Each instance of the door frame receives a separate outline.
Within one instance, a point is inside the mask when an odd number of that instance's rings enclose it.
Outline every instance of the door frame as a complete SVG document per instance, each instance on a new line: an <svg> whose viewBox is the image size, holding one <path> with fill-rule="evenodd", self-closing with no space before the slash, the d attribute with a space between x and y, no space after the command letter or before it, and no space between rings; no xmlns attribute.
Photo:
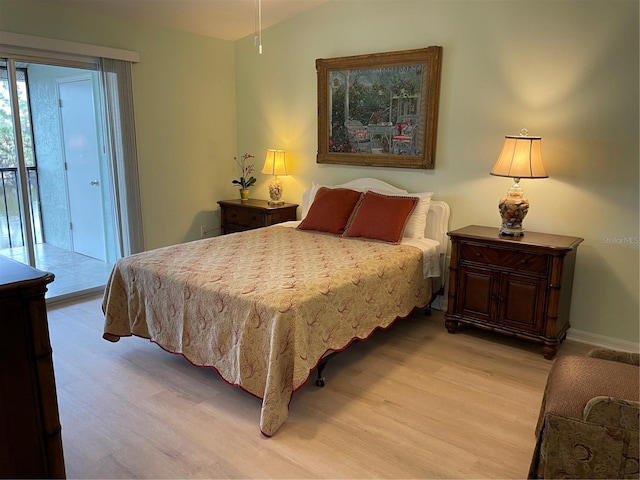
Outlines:
<svg viewBox="0 0 640 480"><path fill-rule="evenodd" d="M21 208L22 223L26 226L23 230L25 247L27 252L27 259L30 266L35 266L35 240L32 228L32 219L30 207L30 203L28 183L28 176L24 151L24 145L22 135L22 129L18 97L16 60L12 58L6 58L6 66L8 75L9 95L10 99L14 138L17 160L17 168L19 184L18 193L18 197Z"/></svg>

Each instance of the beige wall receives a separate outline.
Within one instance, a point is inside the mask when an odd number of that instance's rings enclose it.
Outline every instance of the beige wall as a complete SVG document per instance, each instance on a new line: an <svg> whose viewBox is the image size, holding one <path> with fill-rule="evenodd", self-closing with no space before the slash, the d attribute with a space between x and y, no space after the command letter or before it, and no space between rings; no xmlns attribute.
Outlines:
<svg viewBox="0 0 640 480"><path fill-rule="evenodd" d="M289 153L292 175L285 178L285 200L297 202L312 182L337 183L363 176L376 177L412 191L433 191L452 208L451 229L469 224L498 225L497 202L511 184L509 179L488 176L506 134L517 134L522 127L543 138L543 156L550 179L521 182L532 206L524 225L531 230L579 236L586 240L579 248L571 316L572 330L638 343L639 303L639 236L638 1L580 1L561 0L467 1L335 0L263 32L264 55L258 55L251 37L234 43L39 4L29 0L0 0L0 29L139 51L142 61L133 69L145 240L147 249L198 238L200 224L218 221L216 200L238 195L230 182L236 175L232 157L249 151L258 157L257 168L266 148L285 148ZM315 59L431 46L443 45L443 69L435 171L318 165L314 162L317 145ZM253 196L266 198L268 177L260 175Z"/></svg>
<svg viewBox="0 0 640 480"><path fill-rule="evenodd" d="M284 195L287 201L297 201L312 182L338 183L362 176L377 177L412 191L435 191L436 198L447 201L452 208L451 229L473 224L499 226L497 202L511 184L511 180L488 175L500 151L505 134L516 134L524 127L543 138L543 156L549 179L520 182L532 205L524 226L530 230L584 237L578 252L571 315L572 329L638 343L639 301L638 267L639 167L638 72L638 1L425 1L333 1L263 32L264 54L258 55L250 37L236 43L236 74L238 129L238 150L262 154L265 148L285 148L290 154L292 176L284 179ZM322 165L315 164L317 142L315 59L425 47L431 45L443 46L443 68L435 170L429 171ZM266 197L267 177L258 186L259 196Z"/></svg>

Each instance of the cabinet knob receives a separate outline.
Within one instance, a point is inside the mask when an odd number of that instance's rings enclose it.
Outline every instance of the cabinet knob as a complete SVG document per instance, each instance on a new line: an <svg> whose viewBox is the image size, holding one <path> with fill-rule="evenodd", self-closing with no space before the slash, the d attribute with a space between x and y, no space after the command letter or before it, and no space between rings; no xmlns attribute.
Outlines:
<svg viewBox="0 0 640 480"><path fill-rule="evenodd" d="M483 255L479 252L476 252L476 257L480 257Z"/></svg>

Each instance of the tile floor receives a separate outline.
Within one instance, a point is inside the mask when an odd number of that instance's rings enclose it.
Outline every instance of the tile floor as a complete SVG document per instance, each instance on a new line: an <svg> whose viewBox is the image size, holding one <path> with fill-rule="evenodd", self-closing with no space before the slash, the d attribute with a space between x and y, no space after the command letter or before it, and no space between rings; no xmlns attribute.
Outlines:
<svg viewBox="0 0 640 480"><path fill-rule="evenodd" d="M36 245L36 268L55 274L55 279L48 287L46 298L60 300L82 293L98 291L104 287L112 268L113 264L43 243ZM0 249L0 255L6 256L22 263L27 263L27 256L25 247L13 247L15 248Z"/></svg>

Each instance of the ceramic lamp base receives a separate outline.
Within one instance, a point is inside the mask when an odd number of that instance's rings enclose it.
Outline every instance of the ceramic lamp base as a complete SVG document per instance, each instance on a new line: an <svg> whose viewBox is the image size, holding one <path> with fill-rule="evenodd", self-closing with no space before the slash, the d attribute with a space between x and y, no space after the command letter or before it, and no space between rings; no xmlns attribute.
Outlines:
<svg viewBox="0 0 640 480"><path fill-rule="evenodd" d="M283 188L282 183L275 175L269 185L269 191L270 199L267 204L274 205L280 205L285 203L281 199Z"/></svg>
<svg viewBox="0 0 640 480"><path fill-rule="evenodd" d="M500 214L502 218L502 224L499 231L500 235L511 236L520 236L524 235L524 230L522 226L523 221L528 212L529 206L528 200L524 198L522 190L517 181L508 191L506 196L501 199L498 206Z"/></svg>

